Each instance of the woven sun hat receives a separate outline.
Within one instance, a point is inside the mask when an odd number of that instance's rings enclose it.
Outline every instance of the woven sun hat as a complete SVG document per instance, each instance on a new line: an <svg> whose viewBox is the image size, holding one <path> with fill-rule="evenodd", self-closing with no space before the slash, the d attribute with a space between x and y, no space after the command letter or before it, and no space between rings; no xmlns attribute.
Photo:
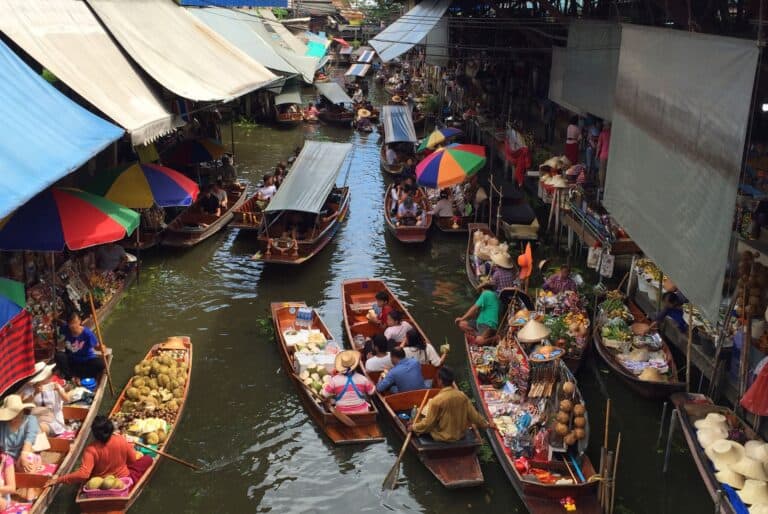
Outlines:
<svg viewBox="0 0 768 514"><path fill-rule="evenodd" d="M736 492L740 499L745 503L751 505L757 505L768 504L768 485L763 481L759 480L747 479L741 491Z"/></svg>
<svg viewBox="0 0 768 514"><path fill-rule="evenodd" d="M750 440L745 443L745 454L749 457L763 463L768 463L768 444L762 441L754 440Z"/></svg>
<svg viewBox="0 0 768 514"><path fill-rule="evenodd" d="M710 446L718 440L727 438L728 432L720 428L712 427L705 427L707 428L697 429L697 439L702 448L706 448Z"/></svg>
<svg viewBox="0 0 768 514"><path fill-rule="evenodd" d="M568 187L568 185L566 181L563 177L558 175L559 176L554 177L551 182L550 185L555 188L564 188Z"/></svg>
<svg viewBox="0 0 768 514"><path fill-rule="evenodd" d="M726 484L736 489L740 489L743 488L745 480L741 474L735 472L728 468L722 470L715 473L715 477L718 481L720 483Z"/></svg>
<svg viewBox="0 0 768 514"><path fill-rule="evenodd" d="M749 514L768 514L768 503L761 503L759 504L754 504L750 507L749 508Z"/></svg>
<svg viewBox="0 0 768 514"><path fill-rule="evenodd" d="M348 370L355 369L358 365L360 361L360 352L353 350L346 350L337 354L335 358L334 366L337 371L341 373L346 373Z"/></svg>
<svg viewBox="0 0 768 514"><path fill-rule="evenodd" d="M763 481L768 480L768 476L761 462L744 455L740 460L735 463L729 465L731 470L751 479Z"/></svg>
<svg viewBox="0 0 768 514"><path fill-rule="evenodd" d="M717 470L725 469L731 464L735 464L741 460L745 455L744 447L740 444L734 441L726 439L719 439L705 449L705 453ZM737 469L733 471L739 472Z"/></svg>
<svg viewBox="0 0 768 514"><path fill-rule="evenodd" d="M20 395L14 394L8 396L4 399L0 408L0 421L9 421L15 418L19 413L25 409L31 409L35 407L35 404L31 403L24 403Z"/></svg>
<svg viewBox="0 0 768 514"><path fill-rule="evenodd" d="M360 118L367 118L371 116L371 112L369 110L362 108L357 111L357 116Z"/></svg>
<svg viewBox="0 0 768 514"><path fill-rule="evenodd" d="M535 343L547 338L550 334L550 329L540 322L535 320L529 320L517 334L517 338L520 342L527 343Z"/></svg>
<svg viewBox="0 0 768 514"><path fill-rule="evenodd" d="M659 372L659 370L652 366L648 366L642 371L638 377L641 380L651 382L667 382L667 377Z"/></svg>
<svg viewBox="0 0 768 514"><path fill-rule="evenodd" d="M721 428L727 431L729 427L727 422L725 416L719 413L713 412L709 412L705 418L698 420L694 421L694 426L699 429L703 428L712 427Z"/></svg>
<svg viewBox="0 0 768 514"><path fill-rule="evenodd" d="M55 363L47 364L43 361L38 361L40 362L36 362L34 367L35 373L28 381L29 384L36 384L48 379L52 375L52 371L56 365Z"/></svg>
<svg viewBox="0 0 768 514"><path fill-rule="evenodd" d="M391 98L392 102L399 103L403 100L402 99L399 95L396 95Z"/></svg>
<svg viewBox="0 0 768 514"><path fill-rule="evenodd" d="M514 263L508 252L499 251L492 253L491 257L491 261L496 265L503 268L507 269L511 269L515 267Z"/></svg>

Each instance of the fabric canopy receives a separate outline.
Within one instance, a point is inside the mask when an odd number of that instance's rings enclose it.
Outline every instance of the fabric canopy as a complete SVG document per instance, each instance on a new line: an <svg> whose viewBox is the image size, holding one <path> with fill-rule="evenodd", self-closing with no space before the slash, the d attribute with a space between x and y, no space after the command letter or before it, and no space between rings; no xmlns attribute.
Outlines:
<svg viewBox="0 0 768 514"><path fill-rule="evenodd" d="M284 89L281 93L275 97L274 101L275 105L294 104L301 104L302 102L298 88L294 86L290 86Z"/></svg>
<svg viewBox="0 0 768 514"><path fill-rule="evenodd" d="M173 130L184 122L175 123L173 116L163 105L160 99L123 54L95 17L86 4L78 0L4 0L0 5L0 29L29 55L98 109L128 131L134 146L143 145Z"/></svg>
<svg viewBox="0 0 768 514"><path fill-rule="evenodd" d="M263 86L278 78L262 65L256 62L186 11L169 0L88 0L89 5L121 46L145 71L166 88L181 97L196 101L229 101Z"/></svg>
<svg viewBox="0 0 768 514"><path fill-rule="evenodd" d="M549 100L574 113L582 113L581 109L565 100L564 85L566 71L567 49L560 47L553 47L552 50L549 88L548 95Z"/></svg>
<svg viewBox="0 0 768 514"><path fill-rule="evenodd" d="M5 129L0 132L0 220L40 191L77 169L111 143L121 137L124 131L75 104L22 62L4 43L0 42L0 118Z"/></svg>
<svg viewBox="0 0 768 514"><path fill-rule="evenodd" d="M381 116L385 139L385 143L404 142L416 143L418 140L413 123L411 111L407 106L397 105L386 105L381 107Z"/></svg>
<svg viewBox="0 0 768 514"><path fill-rule="evenodd" d="M319 213L336 182L337 177L346 158L352 148L352 144L312 141L306 141L299 155L294 162L288 175L266 208L266 212L272 212L288 210L315 213Z"/></svg>
<svg viewBox="0 0 768 514"><path fill-rule="evenodd" d="M275 50L270 44L265 41L253 30L249 15L239 11L216 7L202 9L196 8L189 10L193 15L245 53L255 61L274 71L292 74L300 73L280 55Z"/></svg>
<svg viewBox="0 0 768 514"><path fill-rule="evenodd" d="M351 99L340 85L334 82L327 82L323 83L316 83L315 86L321 95L328 99L330 101L335 104L343 103L344 104L349 104L353 103Z"/></svg>
<svg viewBox="0 0 768 514"><path fill-rule="evenodd" d="M718 319L746 132L759 49L753 41L623 24L604 204L643 250L714 323Z"/></svg>
<svg viewBox="0 0 768 514"><path fill-rule="evenodd" d="M374 57L375 57L375 52L372 50L366 50L362 52L361 52L357 59L357 62L362 63L370 63L372 62Z"/></svg>
<svg viewBox="0 0 768 514"><path fill-rule="evenodd" d="M350 68L345 72L345 76L349 76L364 77L369 71L372 65L366 64L358 63L350 66Z"/></svg>
<svg viewBox="0 0 768 514"><path fill-rule="evenodd" d="M383 62L388 62L406 52L424 40L430 31L435 27L451 4L451 0L424 0L374 37L369 43L378 54Z"/></svg>

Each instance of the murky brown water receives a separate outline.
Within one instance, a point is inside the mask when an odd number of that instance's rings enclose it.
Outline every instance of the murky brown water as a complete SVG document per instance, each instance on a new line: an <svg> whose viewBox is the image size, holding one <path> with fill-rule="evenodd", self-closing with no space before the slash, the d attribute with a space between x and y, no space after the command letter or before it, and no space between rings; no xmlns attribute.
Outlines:
<svg viewBox="0 0 768 514"><path fill-rule="evenodd" d="M362 136L349 130L310 125L285 132L266 126L236 127L235 136L238 167L242 176L254 182L307 138L354 142L354 152L348 180L352 193L350 215L332 243L320 254L301 268L273 268L249 260L256 248L253 240L230 229L188 251L157 250L144 256L141 280L104 325L104 336L118 356L112 370L116 385L123 385L149 345L171 335L190 335L195 346L193 377L189 401L170 451L183 458L199 462L205 469L196 473L171 462L163 462L132 511L144 514L287 512L465 512L502 513L525 512L498 463L484 464L485 486L471 490L449 491L442 488L412 455L406 455L401 473L403 485L383 500L379 495L381 481L394 461L401 441L385 426L386 442L364 447L333 447L312 424L283 371L267 317L270 301L302 300L317 308L337 337L342 337L341 281L370 275L387 280L434 342L451 341L453 349L447 364L465 374L466 356L453 319L467 308L472 297L463 270L464 238L434 233L426 245L404 247L387 235L380 205L386 182L378 166L378 134ZM602 438L602 410L607 392L613 400L612 441L620 430L624 439L618 478L617 513L698 513L714 511L681 439L677 443L669 475L661 475L663 452L655 446L661 406L635 397L593 361L582 369L580 381L589 405L593 428L591 453L595 452ZM54 512L74 512L71 489L59 496ZM111 406L107 397L102 410Z"/></svg>

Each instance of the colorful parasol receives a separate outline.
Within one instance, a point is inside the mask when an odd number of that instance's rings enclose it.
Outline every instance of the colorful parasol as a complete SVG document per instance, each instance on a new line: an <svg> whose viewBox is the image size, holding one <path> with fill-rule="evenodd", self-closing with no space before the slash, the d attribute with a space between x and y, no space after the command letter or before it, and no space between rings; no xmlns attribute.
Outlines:
<svg viewBox="0 0 768 514"><path fill-rule="evenodd" d="M186 139L162 154L163 163L178 167L187 165L213 161L221 158L225 153L225 147L219 142L210 138Z"/></svg>
<svg viewBox="0 0 768 514"><path fill-rule="evenodd" d="M419 152L429 148L430 149L434 148L435 146L444 142L449 139L463 134L463 131L457 128L449 127L445 127L434 130L428 137L423 139L417 150Z"/></svg>
<svg viewBox="0 0 768 514"><path fill-rule="evenodd" d="M486 151L484 145L454 144L438 150L427 157L416 166L417 183L422 186L432 188L445 188L463 182L466 178L473 175L486 164Z"/></svg>
<svg viewBox="0 0 768 514"><path fill-rule="evenodd" d="M121 168L98 174L96 178L85 188L88 192L102 196L116 203L135 209L149 208L156 204L162 207L181 206L190 206L195 200L200 190L196 183L182 174L169 168L155 164L144 164L136 163L127 167Z"/></svg>
<svg viewBox="0 0 768 514"><path fill-rule="evenodd" d="M61 251L66 247L73 251L101 244L117 241L131 234L139 225L140 216L137 212L99 196L75 189L54 187L40 193L9 216L0 222L0 250Z"/></svg>
<svg viewBox="0 0 768 514"><path fill-rule="evenodd" d="M338 43L343 47L348 47L351 45L344 39L339 37L335 37L334 36L333 41Z"/></svg>
<svg viewBox="0 0 768 514"><path fill-rule="evenodd" d="M0 328L4 327L7 323L15 317L26 305L25 289L23 283L0 277Z"/></svg>

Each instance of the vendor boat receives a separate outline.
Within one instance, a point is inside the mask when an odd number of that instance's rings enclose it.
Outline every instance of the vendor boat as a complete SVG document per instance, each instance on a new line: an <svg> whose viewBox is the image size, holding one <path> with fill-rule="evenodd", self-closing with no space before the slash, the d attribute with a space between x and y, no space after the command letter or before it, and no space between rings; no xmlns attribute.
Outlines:
<svg viewBox="0 0 768 514"><path fill-rule="evenodd" d="M48 437L51 448L43 452L44 462L55 465L56 470L51 474L15 472L16 489L42 489L40 495L32 501L31 506L23 500L17 499L28 509L18 511L33 514L43 514L48 508L63 485L56 485L43 489L44 484L50 479L65 475L73 471L90 436L91 428L94 419L97 415L107 387L108 379L107 374L103 373L94 392L94 396L90 405L71 405L63 407L63 413L66 424L69 425L73 422L79 422L80 425L73 437ZM112 356L110 352L107 356L108 365L112 363ZM7 512L17 512L12 508L8 508ZM12 501L18 500L12 495Z"/></svg>
<svg viewBox="0 0 768 514"><path fill-rule="evenodd" d="M289 110L281 111L277 106L275 110L275 121L277 126L283 128L293 128L299 125L304 121L304 117L298 106L295 106L297 110L293 111Z"/></svg>
<svg viewBox="0 0 768 514"><path fill-rule="evenodd" d="M325 108L321 109L318 116L321 121L338 126L351 127L355 117L355 112L352 111L353 102L341 86L335 82L320 83L316 80L315 85L320 95L329 102L325 103L334 109Z"/></svg>
<svg viewBox="0 0 768 514"><path fill-rule="evenodd" d="M357 426L348 426L340 421L328 401L324 400L312 386L312 377L308 385L304 380L311 374L306 370L298 371L308 364L300 358L300 354L310 360L313 355L304 351L304 343L324 346L322 356L327 357L321 365L324 373L330 373L333 368L335 353L328 352L327 344L333 344L333 336L317 312L312 309L311 320L297 320L300 310L310 310L304 302L276 302L271 304L271 313L284 370L296 387L300 398L311 418L329 439L335 444L354 444L378 442L385 440L376 421L378 411L372 403L367 413L347 415ZM296 329L302 321L306 324L306 330ZM313 364L311 369L318 369ZM304 371L306 377L301 378Z"/></svg>
<svg viewBox="0 0 768 514"><path fill-rule="evenodd" d="M412 437L408 448L414 453L434 476L447 488L457 488L477 486L483 484L484 480L477 455L477 449L482 443L479 433L475 430L468 430L464 439L455 443L444 443L435 441L428 436ZM404 313L404 320L420 332L425 341L429 343L427 336L383 281L375 279L355 279L342 282L342 298L344 321L348 339L356 349L361 350L359 342L379 332L380 328L367 320L367 313L375 303L375 295L380 291L386 292L390 298L389 305ZM410 414L412 407L419 404L428 390L430 398L439 393L440 389L432 388L401 393L387 394L376 393L375 398L384 414L401 437L405 438L408 430L400 415L406 412ZM425 379L435 381L438 369L428 364L422 364L422 373ZM365 373L375 383L380 377L381 373Z"/></svg>
<svg viewBox="0 0 768 514"><path fill-rule="evenodd" d="M144 362L157 358L166 357L174 360L179 369L184 372L184 384L180 388L179 394L172 393L176 402L176 412L169 413L165 419L166 423L166 437L164 441L157 443L156 448L162 451L166 449L176 432L181 418L189 391L192 366L192 344L189 337L172 337L163 342L152 346L144 358ZM141 477L138 482L129 487L128 491L120 495L105 495L103 491L98 491L90 494L81 487L76 497L76 503L81 512L109 514L123 513L128 511L138 498L148 484L161 458L160 456L154 456L153 461ZM121 432L125 429L129 432L129 423L136 422L135 418L127 418L124 405L128 400L127 390L134 388L131 380L122 391L109 415ZM116 432L114 436L119 437L123 436Z"/></svg>
<svg viewBox="0 0 768 514"><path fill-rule="evenodd" d="M621 293L613 293L614 297L601 304L598 315L600 322L596 324L593 334L594 347L607 366L634 392L640 396L651 400L666 399L671 394L685 390L685 383L678 379L678 370L669 346L659 334L645 335L634 335L624 320L631 320L629 309L623 304ZM624 328L622 340L615 340L602 335L602 329L620 331L619 325ZM636 360L641 357L645 360Z"/></svg>
<svg viewBox="0 0 768 514"><path fill-rule="evenodd" d="M435 217L434 224L442 233L467 233L469 229L469 225L473 222L475 216L455 216L451 217Z"/></svg>
<svg viewBox="0 0 768 514"><path fill-rule="evenodd" d="M414 155L414 145L418 142L410 111L406 106L400 105L386 105L382 107L381 116L381 127L384 135L383 142L380 149L380 165L382 170L390 174L396 175L402 173L403 169L404 156L400 155L397 163L393 164L388 163L386 157L386 150L388 145L397 145L400 149L399 154Z"/></svg>
<svg viewBox="0 0 768 514"><path fill-rule="evenodd" d="M745 422L741 419L730 409L716 405L709 397L699 394L690 394L682 392L678 392L671 395L671 401L679 416L680 425L692 457L701 476L707 490L716 506L715 512L721 514L737 514L744 511L734 507L716 476L714 467L710 461L698 439L695 423L712 415L724 416L725 422L729 430L736 430L742 432L748 441L754 440L762 443L766 442Z"/></svg>
<svg viewBox="0 0 768 514"><path fill-rule="evenodd" d="M355 114L351 111L345 109L338 111L332 111L325 109L319 111L318 118L322 121L328 124L337 125L335 126L351 127L355 117Z"/></svg>
<svg viewBox="0 0 768 514"><path fill-rule="evenodd" d="M184 211L167 226L161 244L165 246L178 247L191 247L196 245L222 230L232 219L234 214L245 202L246 198L244 189L237 187L227 188L228 208L218 217L200 211L194 206Z"/></svg>
<svg viewBox="0 0 768 514"><path fill-rule="evenodd" d="M254 194L243 203L243 204L233 211L233 218L229 226L243 231L259 231L263 218L263 212L256 194Z"/></svg>
<svg viewBox="0 0 768 514"><path fill-rule="evenodd" d="M382 144L380 147L380 166L383 171L391 175L398 175L402 173L404 166L404 162L397 162L393 164L388 164L386 157L386 144Z"/></svg>
<svg viewBox="0 0 768 514"><path fill-rule="evenodd" d="M560 357L561 349L549 346L552 351L537 350L529 357L516 340L514 333L517 328L505 322L500 331L502 338L498 346L475 346L467 339L466 344L471 387L485 415L497 425L497 430L487 430L488 439L506 475L531 514L552 514L564 511L560 501L567 497L573 498L579 513L597 514L602 512L597 498L598 486L597 473L585 452L589 436L589 424L584 402L573 375ZM556 426L544 437L551 418L562 413L566 435L556 431ZM543 434L531 437L530 430L535 427ZM515 310L510 308L508 316Z"/></svg>
<svg viewBox="0 0 768 514"><path fill-rule="evenodd" d="M391 195L391 191L394 185L390 185L385 193L384 210L384 215L388 231L402 243L420 243L426 240L433 218L430 209L429 201L427 200L425 192L421 188L422 196L422 200L419 207L425 220L419 225L402 225L391 215L393 207Z"/></svg>
<svg viewBox="0 0 768 514"><path fill-rule="evenodd" d="M265 219L258 236L259 251L253 258L268 263L299 265L307 261L326 247L338 231L349 210L350 192L347 186L335 187L335 182L351 148L351 144L307 141L293 164L289 174L266 208L264 214ZM296 216L301 218L301 224L296 221Z"/></svg>

